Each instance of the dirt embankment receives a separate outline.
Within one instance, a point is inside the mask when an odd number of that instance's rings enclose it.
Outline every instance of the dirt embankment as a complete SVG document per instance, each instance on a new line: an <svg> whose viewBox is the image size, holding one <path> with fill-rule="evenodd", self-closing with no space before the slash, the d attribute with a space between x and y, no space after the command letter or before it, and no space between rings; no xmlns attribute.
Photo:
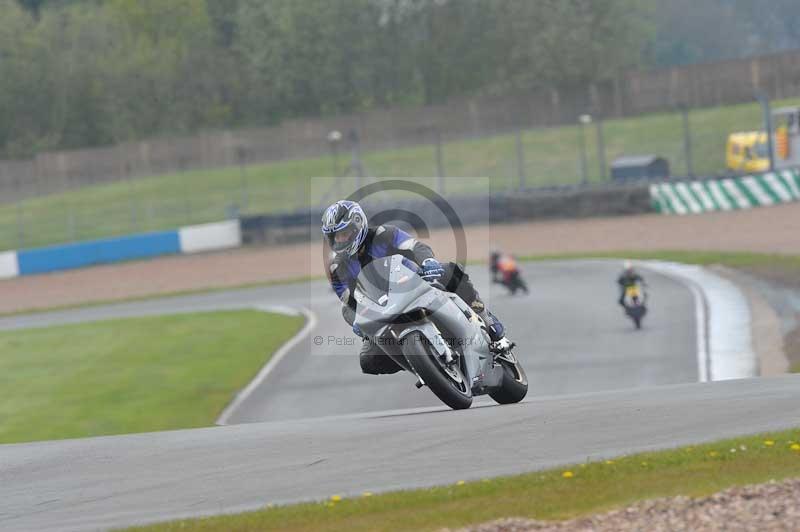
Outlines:
<svg viewBox="0 0 800 532"><path fill-rule="evenodd" d="M467 227L467 259L486 259L489 248L496 247L518 254L550 254L630 250L646 251L671 249L681 250L748 251L795 254L800 252L800 203L747 211L681 217L648 215L563 221L546 221L487 227ZM167 257L149 261L103 266L80 270L20 278L0 282L0 313L166 293L273 281L321 274L321 244L302 244L280 247L246 248L224 253ZM429 240L439 256L448 259L457 257L451 231L434 231Z"/></svg>

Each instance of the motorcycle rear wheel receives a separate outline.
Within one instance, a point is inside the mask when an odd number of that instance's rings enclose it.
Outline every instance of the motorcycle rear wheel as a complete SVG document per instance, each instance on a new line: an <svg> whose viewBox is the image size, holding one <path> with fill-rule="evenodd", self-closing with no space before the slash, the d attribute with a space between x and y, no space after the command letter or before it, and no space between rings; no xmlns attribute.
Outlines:
<svg viewBox="0 0 800 532"><path fill-rule="evenodd" d="M405 338L402 348L403 354L415 372L439 399L452 409L465 409L470 407L473 399L470 385L457 364L447 367L441 362L438 354L429 343L423 334L415 332Z"/></svg>

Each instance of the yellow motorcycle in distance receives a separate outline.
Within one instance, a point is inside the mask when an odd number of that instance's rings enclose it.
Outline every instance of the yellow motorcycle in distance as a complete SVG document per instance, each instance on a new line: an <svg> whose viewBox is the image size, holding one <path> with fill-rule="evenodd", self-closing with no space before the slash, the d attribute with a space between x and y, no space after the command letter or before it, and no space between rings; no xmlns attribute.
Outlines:
<svg viewBox="0 0 800 532"><path fill-rule="evenodd" d="M626 287L623 301L623 305L625 309L626 315L632 319L637 329L641 329L641 322L647 312L646 302L647 296L643 286L639 282Z"/></svg>

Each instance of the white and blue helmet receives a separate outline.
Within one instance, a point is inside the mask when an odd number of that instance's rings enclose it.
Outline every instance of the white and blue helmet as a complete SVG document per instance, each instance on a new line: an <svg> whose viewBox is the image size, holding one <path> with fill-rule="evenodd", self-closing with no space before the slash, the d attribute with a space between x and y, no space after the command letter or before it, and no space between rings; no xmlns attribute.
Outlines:
<svg viewBox="0 0 800 532"><path fill-rule="evenodd" d="M326 238L332 251L336 253L346 253L350 255L356 254L366 238L368 229L367 218L362 208L357 202L346 200L340 200L328 207L322 217L322 231Z"/></svg>

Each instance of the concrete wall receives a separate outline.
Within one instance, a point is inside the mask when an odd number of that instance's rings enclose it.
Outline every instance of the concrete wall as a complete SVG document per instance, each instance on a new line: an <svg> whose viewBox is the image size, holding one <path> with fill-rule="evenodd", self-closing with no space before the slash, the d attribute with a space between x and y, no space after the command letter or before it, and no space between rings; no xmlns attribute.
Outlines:
<svg viewBox="0 0 800 532"><path fill-rule="evenodd" d="M241 234L238 220L230 221L186 227L177 230L125 236L121 237L0 253L0 279L74 269L94 265L148 258L164 255L183 253L193 253L241 246Z"/></svg>
<svg viewBox="0 0 800 532"><path fill-rule="evenodd" d="M183 253L192 253L237 247L241 245L241 231L238 219L230 221L190 226L179 229L178 234L180 251Z"/></svg>

